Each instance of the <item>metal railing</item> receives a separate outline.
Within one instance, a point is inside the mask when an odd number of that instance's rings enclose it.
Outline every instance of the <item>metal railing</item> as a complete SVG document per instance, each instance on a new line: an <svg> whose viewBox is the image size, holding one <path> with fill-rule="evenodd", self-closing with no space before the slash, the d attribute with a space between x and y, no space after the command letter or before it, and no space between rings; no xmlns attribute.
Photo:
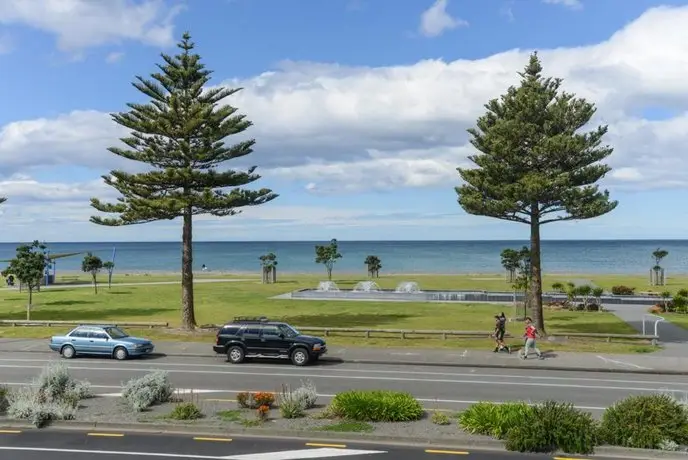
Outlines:
<svg viewBox="0 0 688 460"><path fill-rule="evenodd" d="M654 322L654 336L660 337L659 336L658 329L659 323L664 322L665 318L657 315L651 314L644 314L643 316L642 327L642 332L644 336L646 333L646 319L651 317L653 318L657 318Z"/></svg>

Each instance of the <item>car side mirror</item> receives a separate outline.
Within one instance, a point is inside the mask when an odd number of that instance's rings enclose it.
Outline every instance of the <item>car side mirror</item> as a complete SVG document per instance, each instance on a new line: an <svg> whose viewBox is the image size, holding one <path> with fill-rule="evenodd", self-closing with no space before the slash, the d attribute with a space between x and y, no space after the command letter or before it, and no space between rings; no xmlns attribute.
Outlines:
<svg viewBox="0 0 688 460"><path fill-rule="evenodd" d="M283 339L285 338L285 334L284 333L280 333L279 336L282 340Z"/></svg>

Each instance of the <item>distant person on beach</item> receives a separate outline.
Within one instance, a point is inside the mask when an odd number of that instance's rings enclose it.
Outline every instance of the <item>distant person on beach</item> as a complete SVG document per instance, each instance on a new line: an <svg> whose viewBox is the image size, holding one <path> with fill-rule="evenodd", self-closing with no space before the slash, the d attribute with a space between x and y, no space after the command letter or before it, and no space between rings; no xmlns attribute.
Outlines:
<svg viewBox="0 0 688 460"><path fill-rule="evenodd" d="M532 324L532 320L530 317L526 317L525 322L526 325L524 337L526 339L524 348L522 353L518 353L521 359L526 359L530 353L531 349L536 353L538 359L544 359L542 354L536 345L536 339L539 335L537 328Z"/></svg>
<svg viewBox="0 0 688 460"><path fill-rule="evenodd" d="M494 350L495 353L502 351L511 352L510 348L505 344L504 340L506 329L506 318L504 313L502 311L501 315L495 315L495 330L494 335L496 343L496 346Z"/></svg>
<svg viewBox="0 0 688 460"><path fill-rule="evenodd" d="M204 263L201 268L203 272L204 271L207 271L208 269L206 265Z"/></svg>

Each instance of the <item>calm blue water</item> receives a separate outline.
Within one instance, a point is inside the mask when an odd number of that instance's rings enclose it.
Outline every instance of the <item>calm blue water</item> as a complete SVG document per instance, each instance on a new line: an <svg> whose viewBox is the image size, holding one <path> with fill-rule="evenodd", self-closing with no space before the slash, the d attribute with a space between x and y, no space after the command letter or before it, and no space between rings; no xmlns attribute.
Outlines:
<svg viewBox="0 0 688 460"><path fill-rule="evenodd" d="M517 241L410 241L352 242L340 241L340 251L344 257L335 266L335 272L365 272L364 260L368 254L381 257L384 273L495 273L501 272L500 253L506 247L518 248L526 243ZM688 273L688 241L617 240L613 241L546 241L542 243L543 269L548 272L587 273L646 273L654 264L651 253L658 247L668 250L669 255L662 264L670 274ZM200 242L195 244L194 266L198 271L203 263L212 271L257 272L260 266L258 256L268 252L276 252L281 272L324 273L324 267L314 264L314 246L317 242ZM116 271L127 272L180 271L181 243L146 242L142 243L49 243L51 253L90 251L105 260L110 260L113 248L116 247ZM57 260L57 270L80 270L81 255ZM0 243L0 259L12 258L16 247L14 243Z"/></svg>

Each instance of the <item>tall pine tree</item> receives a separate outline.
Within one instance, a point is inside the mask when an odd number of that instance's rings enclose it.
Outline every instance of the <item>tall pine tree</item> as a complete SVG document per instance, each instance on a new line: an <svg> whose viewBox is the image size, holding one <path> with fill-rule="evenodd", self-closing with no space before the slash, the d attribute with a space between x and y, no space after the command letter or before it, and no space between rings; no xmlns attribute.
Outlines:
<svg viewBox="0 0 688 460"><path fill-rule="evenodd" d="M182 217L182 326L192 330L196 325L194 309L193 282L192 224L194 215L233 216L244 207L261 205L278 197L270 189L250 190L241 188L259 179L255 166L243 171L222 168L227 161L237 159L252 153L255 140L247 140L228 146L223 141L229 136L241 133L251 126L251 122L229 105L218 106L222 100L240 90L221 87L206 89L212 71L206 70L198 54L192 54L194 47L189 34L185 33L178 46L182 52L174 56L162 54L164 63L157 65L161 72L152 74L150 80L137 76L133 86L151 100L146 104L128 103L129 111L112 115L114 122L131 130L131 136L120 140L128 147L107 149L117 156L149 165L152 170L142 173L130 173L115 169L103 178L106 184L117 190L121 196L116 203L105 203L96 198L91 199L91 206L100 212L116 214L116 217L90 217L92 223L108 226L119 226L139 224Z"/></svg>
<svg viewBox="0 0 688 460"><path fill-rule="evenodd" d="M469 158L477 167L457 170L465 183L456 188L459 204L467 213L522 223L529 226L531 258L530 293L533 319L538 328L544 332L542 293L540 227L547 223L598 217L614 210L619 202L610 200L608 191L600 191L596 183L612 169L601 162L613 152L612 148L602 144L602 138L607 132L607 126L600 126L588 132L581 131L590 121L596 110L593 104L560 90L562 79L542 78L542 66L535 52L521 75L520 87L511 87L500 98L489 101L486 105L487 112L477 120L477 127L469 130L471 142L480 153Z"/></svg>

